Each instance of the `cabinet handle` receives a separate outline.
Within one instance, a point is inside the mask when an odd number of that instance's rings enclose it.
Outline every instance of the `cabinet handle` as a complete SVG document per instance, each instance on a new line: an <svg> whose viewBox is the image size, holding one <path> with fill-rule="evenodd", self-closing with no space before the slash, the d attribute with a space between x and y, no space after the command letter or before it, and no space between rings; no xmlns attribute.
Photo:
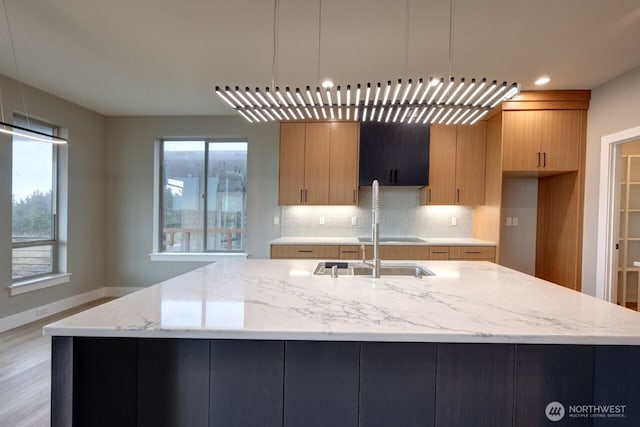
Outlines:
<svg viewBox="0 0 640 427"><path fill-rule="evenodd" d="M358 251L356 250L343 250L342 253L358 253Z"/></svg>
<svg viewBox="0 0 640 427"><path fill-rule="evenodd" d="M301 203L304 202L304 191L302 188L300 191L300 201Z"/></svg>
<svg viewBox="0 0 640 427"><path fill-rule="evenodd" d="M392 176L393 178L393 169L390 169L389 176L389 182L392 183L393 181Z"/></svg>
<svg viewBox="0 0 640 427"><path fill-rule="evenodd" d="M435 254L446 254L449 252L445 251L433 251L430 253Z"/></svg>
<svg viewBox="0 0 640 427"><path fill-rule="evenodd" d="M304 191L304 201L305 203L308 202L308 191L306 188Z"/></svg>
<svg viewBox="0 0 640 427"><path fill-rule="evenodd" d="M428 192L428 201L430 204L431 200L431 190L429 187Z"/></svg>
<svg viewBox="0 0 640 427"><path fill-rule="evenodd" d="M297 250L298 253L313 253L313 250Z"/></svg>
<svg viewBox="0 0 640 427"><path fill-rule="evenodd" d="M353 190L353 201L355 204L356 200L356 193L357 195L356 191L358 190L354 189Z"/></svg>
<svg viewBox="0 0 640 427"><path fill-rule="evenodd" d="M456 192L456 202L460 202L460 189L457 189Z"/></svg>
<svg viewBox="0 0 640 427"><path fill-rule="evenodd" d="M394 176L394 183L397 183L398 175L398 169L395 169Z"/></svg>
<svg viewBox="0 0 640 427"><path fill-rule="evenodd" d="M546 167L546 152L543 152L543 167Z"/></svg>
<svg viewBox="0 0 640 427"><path fill-rule="evenodd" d="M541 165L541 154L539 151L537 154L537 167L540 167Z"/></svg>
<svg viewBox="0 0 640 427"><path fill-rule="evenodd" d="M465 251L466 254L479 254L482 252L478 251Z"/></svg>

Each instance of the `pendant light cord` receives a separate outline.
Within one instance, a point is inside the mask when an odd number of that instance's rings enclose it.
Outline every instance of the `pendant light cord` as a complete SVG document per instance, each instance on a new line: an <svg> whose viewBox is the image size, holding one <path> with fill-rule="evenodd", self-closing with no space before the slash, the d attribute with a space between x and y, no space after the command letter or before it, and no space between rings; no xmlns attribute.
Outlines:
<svg viewBox="0 0 640 427"><path fill-rule="evenodd" d="M450 15L449 38L449 78L451 78L453 74L453 66L454 44L454 32L455 10L455 0L450 0Z"/></svg>
<svg viewBox="0 0 640 427"><path fill-rule="evenodd" d="M14 42L13 36L8 13L7 9L6 0L3 0L3 4L6 22L7 23L8 33L14 61L16 73L16 79L17 79L20 91L28 128L31 128L30 123L26 100L24 92L24 88L21 79L21 75L18 63ZM2 110L2 121L4 121L4 113Z"/></svg>
<svg viewBox="0 0 640 427"><path fill-rule="evenodd" d="M405 78L408 79L409 77L409 51L410 29L410 0L406 0L406 17L405 40Z"/></svg>
<svg viewBox="0 0 640 427"><path fill-rule="evenodd" d="M279 27L279 0L274 0L273 23L273 47L272 68L272 72L271 87L272 91L275 91L278 69L278 49Z"/></svg>
<svg viewBox="0 0 640 427"><path fill-rule="evenodd" d="M318 15L318 34L317 57L318 57L317 64L317 81L320 85L321 59L321 42L322 20L322 0L319 0Z"/></svg>

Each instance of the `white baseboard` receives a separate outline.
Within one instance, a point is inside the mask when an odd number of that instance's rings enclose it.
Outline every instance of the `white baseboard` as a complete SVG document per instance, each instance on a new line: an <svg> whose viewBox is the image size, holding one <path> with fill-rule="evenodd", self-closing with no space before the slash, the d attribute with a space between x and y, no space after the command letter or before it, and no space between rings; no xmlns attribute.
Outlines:
<svg viewBox="0 0 640 427"><path fill-rule="evenodd" d="M132 292L142 289L141 287L103 287L92 291L87 292L60 300L5 317L0 319L0 333L29 323L51 315L56 314L69 309L104 297L120 297Z"/></svg>

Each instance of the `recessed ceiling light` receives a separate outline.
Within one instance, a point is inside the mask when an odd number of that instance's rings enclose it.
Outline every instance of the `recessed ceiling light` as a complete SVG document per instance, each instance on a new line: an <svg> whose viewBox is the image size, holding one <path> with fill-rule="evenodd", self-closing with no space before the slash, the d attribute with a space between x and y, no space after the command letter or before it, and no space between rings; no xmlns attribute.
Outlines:
<svg viewBox="0 0 640 427"><path fill-rule="evenodd" d="M543 85L547 84L550 80L550 78L546 76L542 76L535 81L535 85Z"/></svg>
<svg viewBox="0 0 640 427"><path fill-rule="evenodd" d="M326 89L328 89L333 88L334 84L331 80L326 80L322 82L322 87Z"/></svg>

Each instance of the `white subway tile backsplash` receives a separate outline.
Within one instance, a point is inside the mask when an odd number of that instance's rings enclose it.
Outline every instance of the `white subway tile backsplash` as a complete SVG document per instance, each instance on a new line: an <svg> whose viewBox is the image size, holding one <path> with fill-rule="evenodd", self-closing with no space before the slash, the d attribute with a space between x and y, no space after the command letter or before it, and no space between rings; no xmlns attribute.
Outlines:
<svg viewBox="0 0 640 427"><path fill-rule="evenodd" d="M403 189L381 188L380 193L380 213L381 221L380 228L381 236L392 236L405 237L412 236L435 237L472 237L473 208L466 206L419 206L419 190L411 188ZM289 237L330 237L343 236L347 237L368 236L371 232L371 189L360 189L358 206L282 206L281 211L281 235ZM457 226L451 226L451 217L457 217ZM357 226L351 225L352 216L357 218ZM325 225L319 225L319 217L324 217Z"/></svg>

